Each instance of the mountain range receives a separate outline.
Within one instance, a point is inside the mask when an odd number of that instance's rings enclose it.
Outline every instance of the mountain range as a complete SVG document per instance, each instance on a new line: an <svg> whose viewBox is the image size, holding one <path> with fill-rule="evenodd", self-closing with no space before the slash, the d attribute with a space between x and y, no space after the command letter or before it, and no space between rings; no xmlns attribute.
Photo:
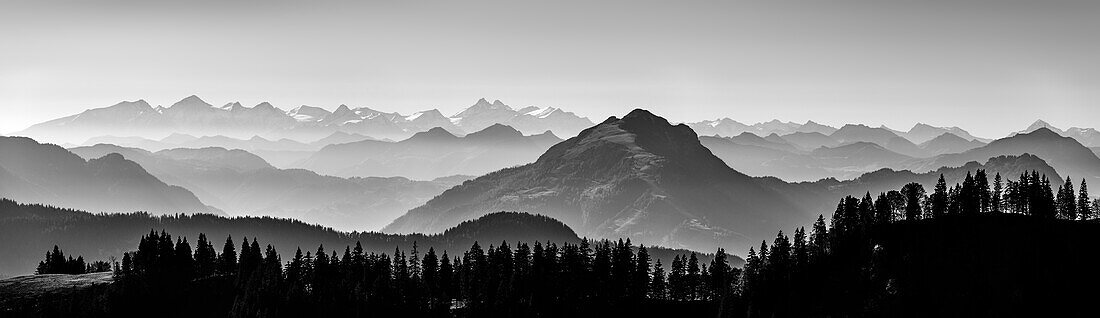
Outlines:
<svg viewBox="0 0 1100 318"><path fill-rule="evenodd" d="M640 243L705 250L719 246L740 252L773 235L774 229L807 225L817 214L828 214L839 194L862 194L869 191L896 190L911 172L884 170L850 181L825 179L814 182L789 183L773 177L751 177L731 168L703 144L728 140L732 144L767 151L781 151L760 144L767 139L704 137L700 138L686 125L671 125L668 121L645 110L636 110L621 118L612 117L549 149L533 163L489 173L448 190L386 226L383 231L396 233L435 232L495 210L519 210L548 215L563 221L583 235L594 237L628 237ZM965 175L966 170L990 169L990 174L1004 172L1006 179L1023 170L1038 170L1058 181L1058 173L1038 157L1029 156L988 158L939 171L953 180ZM844 146L856 150L841 150L859 158L868 151L890 154L888 150L869 142L858 142ZM740 145L731 140L754 141L757 145ZM900 161L913 159L894 153ZM917 180L929 179L932 174L927 173ZM834 151L827 148L817 151Z"/></svg>
<svg viewBox="0 0 1100 318"><path fill-rule="evenodd" d="M144 100L125 101L108 107L89 109L81 113L36 124L17 134L50 141L75 143L84 141L89 136L134 136L156 140L176 133L201 136L208 135L221 135L234 138L249 138L256 136L270 139L315 140L340 132L365 135L378 139L404 139L416 133L439 127L458 135L479 131L495 124L506 124L528 134L534 134L551 131L558 135L569 136L592 124L589 120L558 108L532 106L515 109L497 100L491 103L484 99L448 118L435 109L404 115L394 112L389 113L365 107L352 108L342 104L333 111L305 105L286 111L265 102L247 108L236 101L217 108L193 94L167 107L154 107Z"/></svg>
<svg viewBox="0 0 1100 318"><path fill-rule="evenodd" d="M1042 120L1038 120L1026 129L1017 133L1028 133L1039 129L1044 128L1063 136L1072 138L1089 147L1100 147L1100 131L1098 131L1094 128L1085 128L1073 127L1063 130L1053 126Z"/></svg>
<svg viewBox="0 0 1100 318"><path fill-rule="evenodd" d="M401 176L413 179L426 180L453 175L480 175L503 168L528 163L534 160L547 149L562 140L550 132L527 136L512 127L500 124L494 124L484 129L464 136L457 136L442 128L433 128L398 142L391 142L367 140L326 146L294 166L324 174L345 177L368 176Z"/></svg>
<svg viewBox="0 0 1100 318"><path fill-rule="evenodd" d="M446 189L465 181L466 177L458 176L425 181L416 181L401 177L344 178L320 175L312 171L300 169L277 169L259 157L243 150L212 147L197 149L178 148L151 152L136 148L128 148L105 144L92 146L73 148L69 151L89 160L106 156L122 156L139 164L160 180L189 189L202 201L234 215L243 215L289 217L312 223L324 224L343 231L377 230L406 211L423 203Z"/></svg>
<svg viewBox="0 0 1100 318"><path fill-rule="evenodd" d="M56 145L39 143L32 139L23 137L0 137L0 183L0 197L31 203L39 203L68 208L78 208L99 212L123 212L146 211L159 214L184 213L223 213L217 209L206 205L187 189L167 184L150 174L140 165L117 154L112 154L89 160L84 159Z"/></svg>
<svg viewBox="0 0 1100 318"><path fill-rule="evenodd" d="M701 121L702 122L686 123L701 136L706 135L716 135L726 137L733 137L747 132L760 136L775 134L783 136L799 133L804 134L815 133L823 135L833 135L839 128L808 121L803 124L776 120L748 125L729 118L722 119ZM922 123L917 123L908 131L897 131L884 126L878 128L887 130L916 144L920 144L928 141L945 133L950 133L970 141L976 140L987 143L988 139L979 138L958 127L937 127Z"/></svg>

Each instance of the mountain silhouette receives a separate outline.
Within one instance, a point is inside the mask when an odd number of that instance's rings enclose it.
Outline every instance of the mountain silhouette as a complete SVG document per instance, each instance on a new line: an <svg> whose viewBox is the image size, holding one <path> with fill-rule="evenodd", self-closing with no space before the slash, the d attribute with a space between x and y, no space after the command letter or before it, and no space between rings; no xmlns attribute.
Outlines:
<svg viewBox="0 0 1100 318"><path fill-rule="evenodd" d="M928 154L912 142L904 138L885 128L872 128L865 125L860 125L850 124L844 126L829 136L842 144L858 142L868 142L877 144L889 150L911 157L926 157Z"/></svg>
<svg viewBox="0 0 1100 318"><path fill-rule="evenodd" d="M394 221L383 231L400 233L419 232L435 232L495 210L513 210L544 214L563 221L583 235L595 237L628 237L640 243L708 250L721 246L745 249L766 233L764 224L788 224L806 217L805 213L773 191L757 185L754 179L730 168L701 144L694 131L684 124L673 126L665 119L639 108L620 118L612 117L552 147L531 164L497 171L456 186Z"/></svg>
<svg viewBox="0 0 1100 318"><path fill-rule="evenodd" d="M124 212L145 211L160 214L208 212L221 212L204 204L191 192L181 187L168 185L150 174L137 163L124 159L121 155L114 153L86 161L82 158L56 145L40 144L33 139L22 137L0 137L0 166L9 177L0 179L0 196L23 201L101 212Z"/></svg>
<svg viewBox="0 0 1100 318"><path fill-rule="evenodd" d="M399 176L420 180L428 180L451 175L481 175L501 168L532 162L549 147L561 140L550 134L526 136L509 126L494 124L483 130L461 137L456 136L442 128L433 128L427 131L417 133L408 139L397 142L374 141L370 140L326 146L295 166L330 175L346 177L389 176Z"/></svg>
<svg viewBox="0 0 1100 318"><path fill-rule="evenodd" d="M74 148L70 150L84 158L98 158L115 152L138 163L159 179L189 189L204 202L235 215L263 215L281 217L291 217L308 222L324 224L346 231L358 231L377 230L408 210L421 204L450 187L463 182L465 178L425 181L414 181L402 177L380 178L343 178L320 175L311 171L299 169L276 169L257 156L242 150L228 150L223 148L181 149L164 150L154 153L139 149L100 144L95 146Z"/></svg>
<svg viewBox="0 0 1100 318"><path fill-rule="evenodd" d="M167 107L153 107L143 100L124 102L108 107L89 109L79 114L56 119L34 125L18 134L46 140L73 143L84 141L90 136L128 136L157 140L172 134L188 134L198 136L220 135L238 139L260 136L274 140L289 138L298 141L316 140L338 132L363 135L378 139L400 140L435 127L441 127L456 135L479 131L495 124L508 125L526 134L537 134L548 130L564 136L571 136L593 123L588 119L554 107L527 107L517 110L498 100L491 103L483 99L452 117L445 116L437 109L421 111L406 116L395 112L385 112L366 107L352 107L341 104L332 112L322 108L304 105L285 111L265 101L249 108L238 102L231 102L217 108L196 95L191 95Z"/></svg>
<svg viewBox="0 0 1100 318"><path fill-rule="evenodd" d="M958 153L964 152L968 150L984 146L987 144L976 139L968 140L953 133L946 132L930 140L919 145L923 149L928 152L935 155Z"/></svg>
<svg viewBox="0 0 1100 318"><path fill-rule="evenodd" d="M970 161L980 161L987 158L1005 155L1019 155L1027 153L1038 156L1044 160L1057 170L1059 174L1077 180L1085 177L1090 184L1100 184L1100 158L1088 148L1072 138L1062 136L1055 132L1044 127L1034 131L992 141L987 145L961 153L943 155L915 162L903 167L916 171L926 171L945 166L958 166Z"/></svg>

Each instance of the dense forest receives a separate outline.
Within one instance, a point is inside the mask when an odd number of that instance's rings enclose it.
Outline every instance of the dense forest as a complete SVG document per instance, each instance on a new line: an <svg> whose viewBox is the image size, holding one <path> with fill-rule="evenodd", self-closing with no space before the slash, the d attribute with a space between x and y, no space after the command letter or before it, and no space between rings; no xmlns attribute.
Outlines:
<svg viewBox="0 0 1100 318"><path fill-rule="evenodd" d="M877 196L843 197L829 220L820 215L809 229L796 228L790 238L780 230L775 239L749 251L743 268L733 267L721 249L707 262L692 252L674 256L671 262L653 261L648 248L619 240L516 243L473 242L465 251L452 253L416 246L387 253L368 252L360 245L299 250L285 258L273 246L254 239L213 239L201 234L193 245L186 239L153 230L140 238L137 248L112 265L115 279L107 295L75 295L82 316L117 316L156 312L171 316L289 317L298 316L573 316L685 314L731 317L849 316L963 316L1088 315L1100 278L1095 234L1100 232L1094 201L1089 202L1084 181L1076 192L1069 178L1056 192L1045 176L1027 172L1014 181L991 180L980 169L952 188L941 180L929 194L916 182ZM66 313L65 308L40 309Z"/></svg>
<svg viewBox="0 0 1100 318"><path fill-rule="evenodd" d="M107 261L114 257L119 260L124 252L132 250L138 243L141 236L153 229L166 231L193 240L200 232L211 238L244 237L255 238L273 245L281 255L290 255L299 247L306 248L321 245L333 247L351 246L360 243L366 252L391 252L397 247L408 251L415 241L422 248L434 247L438 251L448 250L452 251L465 250L475 241L485 242L550 241L558 243L579 243L582 239L570 228L557 220L545 216L506 212L493 213L460 224L439 234L387 234L375 232L344 232L291 219L264 217L226 217L202 214L157 216L146 213L113 214L93 213L34 204L23 204L0 198L0 242L19 242L23 244L0 244L0 273L0 277L30 274L34 271L44 252L56 245L75 257L79 255L86 259ZM666 262L685 251L665 248L650 248L651 255ZM739 266L744 260L731 256L730 262ZM700 254L700 258L709 261L712 255Z"/></svg>

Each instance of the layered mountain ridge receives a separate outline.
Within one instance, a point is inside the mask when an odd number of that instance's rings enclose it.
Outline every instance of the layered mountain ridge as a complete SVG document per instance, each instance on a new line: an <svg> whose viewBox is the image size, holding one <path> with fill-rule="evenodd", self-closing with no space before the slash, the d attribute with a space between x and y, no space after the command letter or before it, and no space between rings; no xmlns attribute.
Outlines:
<svg viewBox="0 0 1100 318"><path fill-rule="evenodd" d="M247 138L258 136L271 139L314 140L339 132L364 135L379 139L404 139L418 132L440 127L458 135L479 131L495 124L505 124L531 135L552 130L556 135L571 136L593 123L586 118L554 107L527 107L516 110L498 100L491 103L483 99L455 115L446 118L438 109L425 110L409 115L380 111L366 107L353 108L343 104L331 111L322 108L303 105L285 112L266 101L249 108L235 101L217 108L194 94L166 107L153 107L143 100L121 102L109 107L89 109L81 113L33 125L18 134L51 141L77 143L90 136L134 136L149 139L159 139L174 133L197 135L222 135L234 138Z"/></svg>

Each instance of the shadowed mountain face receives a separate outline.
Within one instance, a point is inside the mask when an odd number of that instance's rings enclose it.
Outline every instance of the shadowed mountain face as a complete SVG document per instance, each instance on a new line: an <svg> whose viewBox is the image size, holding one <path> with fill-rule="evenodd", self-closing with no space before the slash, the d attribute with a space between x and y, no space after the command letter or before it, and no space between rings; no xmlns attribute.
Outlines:
<svg viewBox="0 0 1100 318"><path fill-rule="evenodd" d="M398 219L383 230L391 233L435 232L495 210L517 210L548 215L563 221L584 235L595 237L628 237L639 243L709 250L722 246L745 250L759 238L772 235L773 227L804 221L808 215L773 191L759 186L752 178L731 169L701 144L693 131L685 125L672 126L664 119L643 110L636 110L621 119L612 117L551 148L534 163L491 173L451 189Z"/></svg>
<svg viewBox="0 0 1100 318"><path fill-rule="evenodd" d="M145 211L159 214L209 212L220 212L202 203L194 194L183 188L166 184L149 173L139 165L116 154L86 161L80 157L56 145L38 143L30 138L16 137L0 137L0 196L13 199L100 212L122 212Z"/></svg>
<svg viewBox="0 0 1100 318"><path fill-rule="evenodd" d="M1075 180L1086 178L1090 184L1100 184L1100 158L1088 148L1072 138L1061 136L1055 132L1045 128L1040 128L1030 133L1021 134L993 141L985 146L956 154L949 154L918 161L902 167L916 171L926 171L945 166L958 166L970 161L980 161L992 157L1004 155L1020 155L1026 153L1035 155L1043 159L1056 169L1060 175L1069 177Z"/></svg>
<svg viewBox="0 0 1100 318"><path fill-rule="evenodd" d="M561 140L549 132L538 135L525 136L511 127L496 124L462 137L458 137L441 128L434 128L399 142L364 141L328 146L296 165L323 174L346 177L365 176L401 176L413 179L428 180L451 175L479 175L502 168L528 163L533 161L548 148Z"/></svg>
<svg viewBox="0 0 1100 318"><path fill-rule="evenodd" d="M261 215L296 218L308 222L328 225L341 230L354 231L377 230L406 211L421 204L446 189L462 182L465 178L451 178L432 181L413 181L402 177L382 178L343 178L319 175L310 171L298 169L281 170L273 167L255 155L242 150L227 150L223 148L173 149L153 153L139 149L100 144L95 146L74 148L70 150L85 158L97 158L116 153L141 164L152 174L167 182L191 189L203 201L235 215Z"/></svg>

